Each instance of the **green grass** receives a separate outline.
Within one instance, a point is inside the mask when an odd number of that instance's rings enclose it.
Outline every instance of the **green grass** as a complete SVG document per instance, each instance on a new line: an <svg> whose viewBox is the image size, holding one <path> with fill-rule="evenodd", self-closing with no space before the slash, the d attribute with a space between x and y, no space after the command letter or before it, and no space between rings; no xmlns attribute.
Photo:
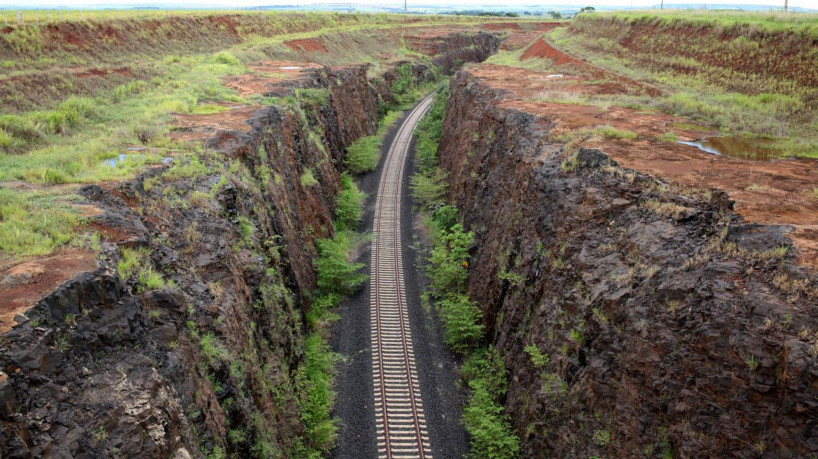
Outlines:
<svg viewBox="0 0 818 459"><path fill-rule="evenodd" d="M63 245L71 241L83 219L79 216L78 212L69 202L79 198L71 195L62 195L58 190L26 191L0 187L0 251L3 257L22 257L46 255Z"/></svg>
<svg viewBox="0 0 818 459"><path fill-rule="evenodd" d="M325 88L305 88L303 89L296 89L295 92L296 97L303 103L315 105L323 105L327 103L330 95L329 89Z"/></svg>
<svg viewBox="0 0 818 459"><path fill-rule="evenodd" d="M630 22L650 22L665 26L679 27L686 25L692 25L708 27L718 26L724 29L754 27L760 31L779 32L790 32L814 37L818 37L818 14L812 13L757 12L735 11L710 11L699 9L690 9L680 10L668 9L664 10L601 12L592 15L601 19L608 18L624 19Z"/></svg>
<svg viewBox="0 0 818 459"><path fill-rule="evenodd" d="M126 281L134 275L137 277L138 285L137 290L141 292L160 289L167 285L162 275L158 272L149 264L148 253L146 249L132 249L123 247L121 250L121 258L117 265L117 270L121 278Z"/></svg>

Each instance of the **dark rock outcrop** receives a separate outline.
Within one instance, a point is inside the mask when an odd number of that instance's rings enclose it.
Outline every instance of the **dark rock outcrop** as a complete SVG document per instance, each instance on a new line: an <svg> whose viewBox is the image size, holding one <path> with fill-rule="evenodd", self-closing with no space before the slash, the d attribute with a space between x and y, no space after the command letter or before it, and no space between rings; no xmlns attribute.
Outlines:
<svg viewBox="0 0 818 459"><path fill-rule="evenodd" d="M476 234L468 282L470 296L483 308L492 344L501 352L512 376L505 406L522 441L523 457L806 457L818 453L818 342L815 304L818 292L814 276L796 265L784 228L744 224L723 193L688 192L640 173L622 169L599 151L564 152L561 144L549 142L550 119L499 105L503 95L462 70L452 83L440 153L442 167L450 174L450 200L459 207L467 228ZM551 357L547 365L537 368L523 348L532 344Z"/></svg>

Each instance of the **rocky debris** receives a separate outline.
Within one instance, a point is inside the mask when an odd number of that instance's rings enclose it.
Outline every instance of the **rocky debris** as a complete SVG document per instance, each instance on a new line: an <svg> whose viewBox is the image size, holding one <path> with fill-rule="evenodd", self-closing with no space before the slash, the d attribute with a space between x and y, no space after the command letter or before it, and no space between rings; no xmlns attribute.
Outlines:
<svg viewBox="0 0 818 459"><path fill-rule="evenodd" d="M818 319L814 308L818 295L815 273L794 263L797 255L786 236L789 228L742 223L726 193L691 191L619 166L599 150L564 151L563 145L550 143L547 135L552 124L544 117L501 106L502 93L483 84L466 69L453 79L440 153L442 167L450 174L450 200L459 207L468 229L477 234L469 274L469 295L483 308L492 343L504 356L512 377L505 406L521 439L524 457L806 457L818 453L818 391ZM532 344L550 357L549 363L537 368L524 348ZM519 275L523 282L509 282L508 271Z"/></svg>
<svg viewBox="0 0 818 459"><path fill-rule="evenodd" d="M365 66L336 69L312 69L305 84L330 90L327 103L302 105L299 113L270 106L260 110L248 122L248 133L223 130L206 143L211 149L200 161L212 165L206 172L166 174L168 166L150 169L135 179L107 189L94 184L82 187L78 193L101 209L91 222L108 235L93 269L71 279L44 295L0 341L0 456L12 458L47 457L201 457L219 452L240 457L297 457L303 450L298 371L304 359L305 313L316 285L313 262L316 256L315 239L332 235L332 219L345 148L359 137L375 133L380 102L391 98L388 82L397 72L390 69L377 83L367 78ZM496 49L496 40L481 35L457 42L475 47L459 57L484 56ZM136 273L123 280L120 264L126 249L139 256ZM418 80L434 75L427 65L413 67ZM309 169L321 186L302 183L301 176ZM150 286L145 273L157 273L162 281ZM26 276L12 273L9 282L23 282Z"/></svg>

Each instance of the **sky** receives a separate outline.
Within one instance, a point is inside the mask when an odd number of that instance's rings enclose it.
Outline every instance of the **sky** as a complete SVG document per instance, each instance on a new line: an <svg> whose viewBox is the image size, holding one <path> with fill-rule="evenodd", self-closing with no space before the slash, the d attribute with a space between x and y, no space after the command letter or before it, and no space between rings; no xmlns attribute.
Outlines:
<svg viewBox="0 0 818 459"><path fill-rule="evenodd" d="M349 0L345 1L317 0L300 1L296 0L131 0L35 0L31 1L13 0L0 0L0 8L12 5L25 5L30 8L64 6L70 7L117 6L158 5L164 4L183 5L210 8L236 8L265 5L286 5L339 3L375 6L403 6L403 0ZM481 5L496 5L535 6L539 9L566 5L603 7L620 6L649 7L659 4L660 0L553 0L544 2L533 0L516 0L512 2L496 0L409 0L409 5L449 5L465 8L475 8ZM783 0L665 0L665 3L706 4L783 5ZM818 8L818 0L789 0L789 5L793 7Z"/></svg>

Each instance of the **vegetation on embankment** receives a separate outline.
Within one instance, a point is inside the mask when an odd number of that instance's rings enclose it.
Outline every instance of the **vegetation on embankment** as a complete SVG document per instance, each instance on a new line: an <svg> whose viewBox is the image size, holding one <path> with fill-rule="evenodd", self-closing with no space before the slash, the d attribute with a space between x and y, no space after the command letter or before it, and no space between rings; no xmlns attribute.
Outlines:
<svg viewBox="0 0 818 459"><path fill-rule="evenodd" d="M435 308L442 323L446 343L457 353L465 358L460 371L470 393L461 420L471 438L470 456L497 459L513 458L519 456L520 449L519 440L512 430L508 415L504 413L503 403L508 387L508 372L494 347L486 344L481 309L467 296L466 285L470 256L468 250L474 239L474 233L465 231L459 217L457 208L444 204L447 186L446 177L438 167L437 152L449 90L447 82L439 88L432 106L416 130L416 150L417 172L412 178L412 191L416 201L427 215L425 219L433 245L426 269L430 282L427 294L435 298Z"/></svg>
<svg viewBox="0 0 818 459"><path fill-rule="evenodd" d="M398 57L425 61L429 59L409 50L392 29L411 19L400 15L262 14L230 16L195 16L162 20L131 20L67 22L49 26L31 25L13 28L0 36L8 44L0 52L14 62L5 78L12 89L8 99L34 97L24 104L3 103L6 113L0 116L0 182L25 182L0 195L4 218L0 220L0 249L4 263L27 256L46 255L73 239L85 220L71 203L73 187L54 189L53 185L91 183L132 178L147 166L158 164L168 157L199 153L199 146L170 140L172 115L218 113L238 104L261 108L268 104L294 104L289 98L242 97L222 84L225 77L255 72L247 65L267 59L298 60L304 59L283 43L290 40L319 36L326 37L329 52L314 59L325 64L372 62L376 72L385 72L387 67L372 55L389 49ZM66 60L76 64L95 65L118 59L140 69L150 67L151 78L142 80L139 71L103 72L104 78L121 84L114 86L96 85L91 92L69 81L65 88L41 94L40 89L55 87L50 83L28 78L35 72L51 73L50 67ZM219 31L212 36L205 35L199 48L187 48L186 28L201 25L206 31L212 24ZM75 34L88 42L88 46L66 47L45 39L56 33ZM472 22L477 19L449 17L421 19L417 24ZM162 28L154 33L129 33L130 28L147 25ZM169 43L153 46L144 40L163 39ZM114 38L91 47L107 32ZM212 50L182 57L173 53ZM351 42L362 45L351 52L345 52ZM394 87L397 97L412 95ZM80 79L88 77L83 69ZM373 33L372 28L386 30Z"/></svg>
<svg viewBox="0 0 818 459"><path fill-rule="evenodd" d="M731 11L727 10L716 11L687 9L681 10L668 9L662 10L655 10L638 11L597 12L576 16L584 20L591 18L608 18L625 19L632 23L639 22L650 22L656 25L669 26L676 28L693 25L695 26L718 27L729 33L732 29L740 32L755 28L754 32L789 32L809 36L818 37L818 14L812 13L789 13L768 11L764 12Z"/></svg>
<svg viewBox="0 0 818 459"><path fill-rule="evenodd" d="M661 91L662 95L577 96L575 102L657 109L671 114L689 117L727 132L777 138L776 149L781 150L783 156L818 156L818 138L815 127L818 122L818 55L813 44L818 31L818 18L814 15L788 15L717 12L692 14L688 17L675 13L643 13L582 14L576 17L569 27L553 31L547 38L557 47L595 66L653 86ZM601 85L606 81L594 81L588 83ZM560 68L546 63L546 67Z"/></svg>

